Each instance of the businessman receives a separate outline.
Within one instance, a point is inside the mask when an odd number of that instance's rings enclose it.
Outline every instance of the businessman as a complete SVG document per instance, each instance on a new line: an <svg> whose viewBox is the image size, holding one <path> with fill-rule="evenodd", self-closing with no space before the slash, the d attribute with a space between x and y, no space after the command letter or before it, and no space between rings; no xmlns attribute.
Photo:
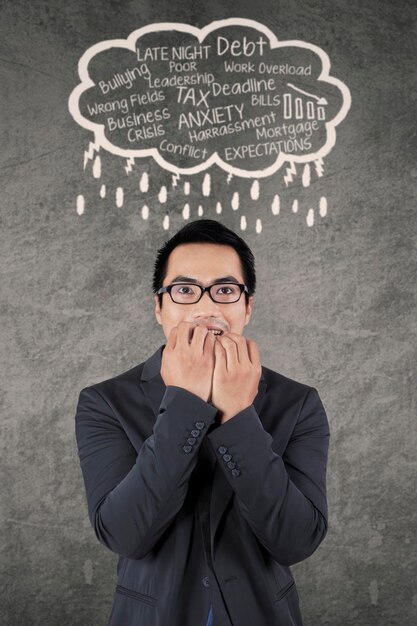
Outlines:
<svg viewBox="0 0 417 626"><path fill-rule="evenodd" d="M76 438L87 497L89 517L99 542L119 556L115 594L107 626L302 626L298 595L290 566L311 556L327 533L326 468L330 428L317 390L262 366L256 341L244 338L243 331L251 318L256 281L253 254L241 237L217 221L202 219L187 224L158 250L153 275L155 314L167 341L148 359L114 378L82 389L76 413Z"/></svg>

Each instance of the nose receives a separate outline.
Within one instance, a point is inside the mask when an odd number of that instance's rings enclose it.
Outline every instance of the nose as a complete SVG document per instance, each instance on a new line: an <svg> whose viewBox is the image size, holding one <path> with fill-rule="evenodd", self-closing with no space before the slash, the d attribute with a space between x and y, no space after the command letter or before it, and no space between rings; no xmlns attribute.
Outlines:
<svg viewBox="0 0 417 626"><path fill-rule="evenodd" d="M218 317L220 309L219 304L213 301L210 297L209 292L204 292L203 296L198 302L193 305L194 307L192 314L192 318L207 317L211 316Z"/></svg>

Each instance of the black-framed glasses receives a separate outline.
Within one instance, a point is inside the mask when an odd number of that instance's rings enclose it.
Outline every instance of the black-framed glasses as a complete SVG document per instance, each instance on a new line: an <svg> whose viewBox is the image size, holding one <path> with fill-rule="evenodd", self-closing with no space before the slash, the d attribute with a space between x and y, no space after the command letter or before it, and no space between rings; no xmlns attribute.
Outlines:
<svg viewBox="0 0 417 626"><path fill-rule="evenodd" d="M240 299L242 292L249 294L249 291L246 285L234 283L215 283L206 287L197 284L187 283L176 283L161 288L157 291L157 295L167 292L174 303L183 304L195 304L202 298L203 294L207 291L211 299L217 303L235 303Z"/></svg>

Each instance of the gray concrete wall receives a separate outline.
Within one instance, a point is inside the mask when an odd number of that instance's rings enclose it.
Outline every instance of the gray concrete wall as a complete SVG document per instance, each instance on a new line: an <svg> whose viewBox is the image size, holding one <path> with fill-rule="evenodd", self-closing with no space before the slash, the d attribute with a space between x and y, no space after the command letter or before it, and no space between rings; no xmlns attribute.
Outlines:
<svg viewBox="0 0 417 626"><path fill-rule="evenodd" d="M319 45L330 55L333 75L347 83L352 95L352 108L337 130L337 144L325 160L324 174L305 188L299 177L286 188L281 172L262 181L259 201L250 199L250 182L236 177L227 185L225 173L213 168L211 198L201 199L201 176L190 177L190 219L197 219L197 205L204 203L204 216L218 219L244 236L257 258L258 285L252 319L245 336L257 340L264 365L318 388L326 408L332 432L328 474L330 524L327 539L310 559L294 567L306 626L411 626L417 619L415 480L417 439L415 426L416 292L415 196L417 176L415 130L415 2L340 1L172 2L154 1L108 2L2 1L0 26L1 122L0 180L2 220L2 387L0 513L0 586L1 624L14 626L105 625L115 584L116 557L99 545L89 524L74 435L74 414L80 388L128 369L148 356L165 340L153 316L151 281L155 250L184 223L182 183L169 189L168 204L159 204L158 188L172 177L149 160L138 163L127 177L123 160L103 154L101 180L91 174L91 162L83 170L83 154L93 136L75 124L68 111L68 96L78 82L77 63L85 49L104 39L125 38L133 29L158 21L186 22L201 27L217 19L236 16L254 19L268 26L281 39L298 39ZM326 195L328 214L310 227L306 225L306 212ZM138 181L145 170L150 176L149 192L139 193ZM241 192L241 208L233 212L229 203L234 190ZM282 202L279 216L270 211L271 199L278 193ZM116 187L125 188L123 207L115 206ZM81 193L86 200L83 215L76 212L76 198ZM248 227L244 234L239 227L241 213L246 212ZM169 209L170 230L162 229L162 218ZM148 220L140 215L144 201L150 207ZM108 187L105 199L98 196L103 179ZM255 218L262 218L263 232L255 233ZM299 198L299 213L291 211L294 198ZM216 214L216 200L222 201L223 213Z"/></svg>

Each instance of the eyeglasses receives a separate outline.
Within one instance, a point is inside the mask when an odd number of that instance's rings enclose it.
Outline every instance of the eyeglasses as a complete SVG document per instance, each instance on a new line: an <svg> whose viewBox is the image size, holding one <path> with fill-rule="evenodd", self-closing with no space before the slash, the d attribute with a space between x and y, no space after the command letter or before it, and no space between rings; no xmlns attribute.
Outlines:
<svg viewBox="0 0 417 626"><path fill-rule="evenodd" d="M246 285L233 283L216 283L206 287L197 284L185 283L177 283L158 289L157 295L167 292L174 303L185 304L192 304L197 303L202 297L206 290L213 302L220 303L234 303L239 300L243 291L249 295L249 291Z"/></svg>

